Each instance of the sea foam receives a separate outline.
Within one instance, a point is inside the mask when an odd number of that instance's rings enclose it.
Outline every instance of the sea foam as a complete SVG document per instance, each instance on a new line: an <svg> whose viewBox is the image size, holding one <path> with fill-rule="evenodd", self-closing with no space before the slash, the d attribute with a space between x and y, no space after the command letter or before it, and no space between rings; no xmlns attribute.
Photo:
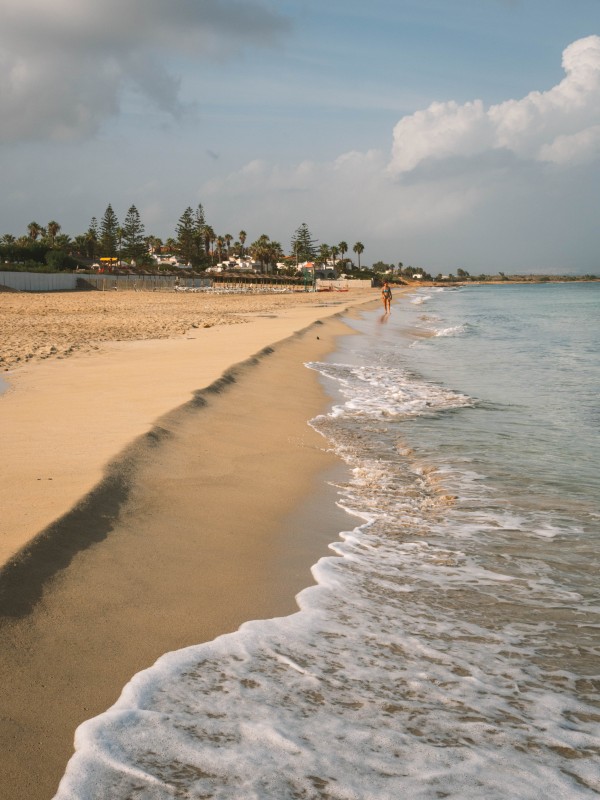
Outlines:
<svg viewBox="0 0 600 800"><path fill-rule="evenodd" d="M74 754L56 797L86 800L186 797L286 799L328 797L334 800L449 797L464 800L538 800L551 794L556 800L595 797L600 790L597 688L593 671L595 610L584 570L588 555L583 530L574 519L531 504L508 505L518 481L483 454L498 441L482 425L480 448L462 438L461 421L491 412L467 393L429 379L391 357L398 346L392 326L386 340L369 339L367 355L312 364L337 396L333 410L311 422L350 467L350 480L338 486L340 503L353 521L312 570L317 583L298 595L299 612L288 617L247 623L237 632L163 657L154 666L134 677L111 710L78 728Z"/></svg>

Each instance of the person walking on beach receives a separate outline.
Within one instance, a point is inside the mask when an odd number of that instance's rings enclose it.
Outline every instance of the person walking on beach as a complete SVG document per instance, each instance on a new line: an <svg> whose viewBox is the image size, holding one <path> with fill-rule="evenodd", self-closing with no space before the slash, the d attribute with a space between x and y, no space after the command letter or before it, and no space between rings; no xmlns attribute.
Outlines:
<svg viewBox="0 0 600 800"><path fill-rule="evenodd" d="M391 309L391 305L392 293L391 288L387 280L386 280L383 285L381 294L384 307L385 313L390 313Z"/></svg>

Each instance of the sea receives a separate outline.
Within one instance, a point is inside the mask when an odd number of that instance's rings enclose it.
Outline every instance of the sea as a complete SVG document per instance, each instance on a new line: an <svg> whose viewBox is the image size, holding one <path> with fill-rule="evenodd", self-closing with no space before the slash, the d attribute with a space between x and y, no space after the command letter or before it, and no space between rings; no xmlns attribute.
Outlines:
<svg viewBox="0 0 600 800"><path fill-rule="evenodd" d="M353 331L325 361L306 365L318 373L332 400L329 412L309 422L347 465L347 476L337 486L338 504L348 511L348 526L312 570L316 583L298 594L298 612L288 617L247 622L235 633L163 656L154 666L132 678L114 707L77 729L76 749L56 796L60 800L203 798L258 800L437 800L575 800L600 796L600 429L600 282L424 288L394 298L391 315L372 308L346 319Z"/></svg>

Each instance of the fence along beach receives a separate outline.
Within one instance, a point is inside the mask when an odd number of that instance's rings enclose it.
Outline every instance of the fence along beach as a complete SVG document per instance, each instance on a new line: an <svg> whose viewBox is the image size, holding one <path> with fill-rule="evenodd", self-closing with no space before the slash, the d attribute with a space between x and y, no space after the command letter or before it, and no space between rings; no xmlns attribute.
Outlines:
<svg viewBox="0 0 600 800"><path fill-rule="evenodd" d="M0 669L6 697L0 727L3 761L0 795L16 798L51 798L71 754L75 726L112 704L128 679L167 650L206 640L238 627L244 620L294 611L294 594L310 581L308 569L343 525L321 476L338 465L321 438L306 423L326 402L317 377L302 364L327 352L345 327L335 316L346 309L373 299L374 292L360 291L339 296L310 294L256 297L212 297L151 293L30 295L2 294L3 357L21 368L4 373L10 388L0 396L0 439L2 446L0 545ZM319 525L300 525L304 533L313 527L315 536L297 536L299 523L291 510L302 505L306 514L319 512Z"/></svg>

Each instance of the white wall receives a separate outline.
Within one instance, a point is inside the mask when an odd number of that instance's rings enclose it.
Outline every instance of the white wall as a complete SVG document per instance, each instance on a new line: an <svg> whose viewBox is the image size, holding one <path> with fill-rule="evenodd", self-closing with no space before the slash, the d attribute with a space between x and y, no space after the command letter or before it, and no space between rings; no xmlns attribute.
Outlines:
<svg viewBox="0 0 600 800"><path fill-rule="evenodd" d="M36 292L63 291L74 290L76 287L77 275L69 273L39 273L17 272L0 272L0 284L19 291Z"/></svg>
<svg viewBox="0 0 600 800"><path fill-rule="evenodd" d="M316 279L316 289L324 289L328 288L340 290L349 290L361 288L370 288L372 283L370 279L352 279L350 280L346 279L332 280Z"/></svg>

